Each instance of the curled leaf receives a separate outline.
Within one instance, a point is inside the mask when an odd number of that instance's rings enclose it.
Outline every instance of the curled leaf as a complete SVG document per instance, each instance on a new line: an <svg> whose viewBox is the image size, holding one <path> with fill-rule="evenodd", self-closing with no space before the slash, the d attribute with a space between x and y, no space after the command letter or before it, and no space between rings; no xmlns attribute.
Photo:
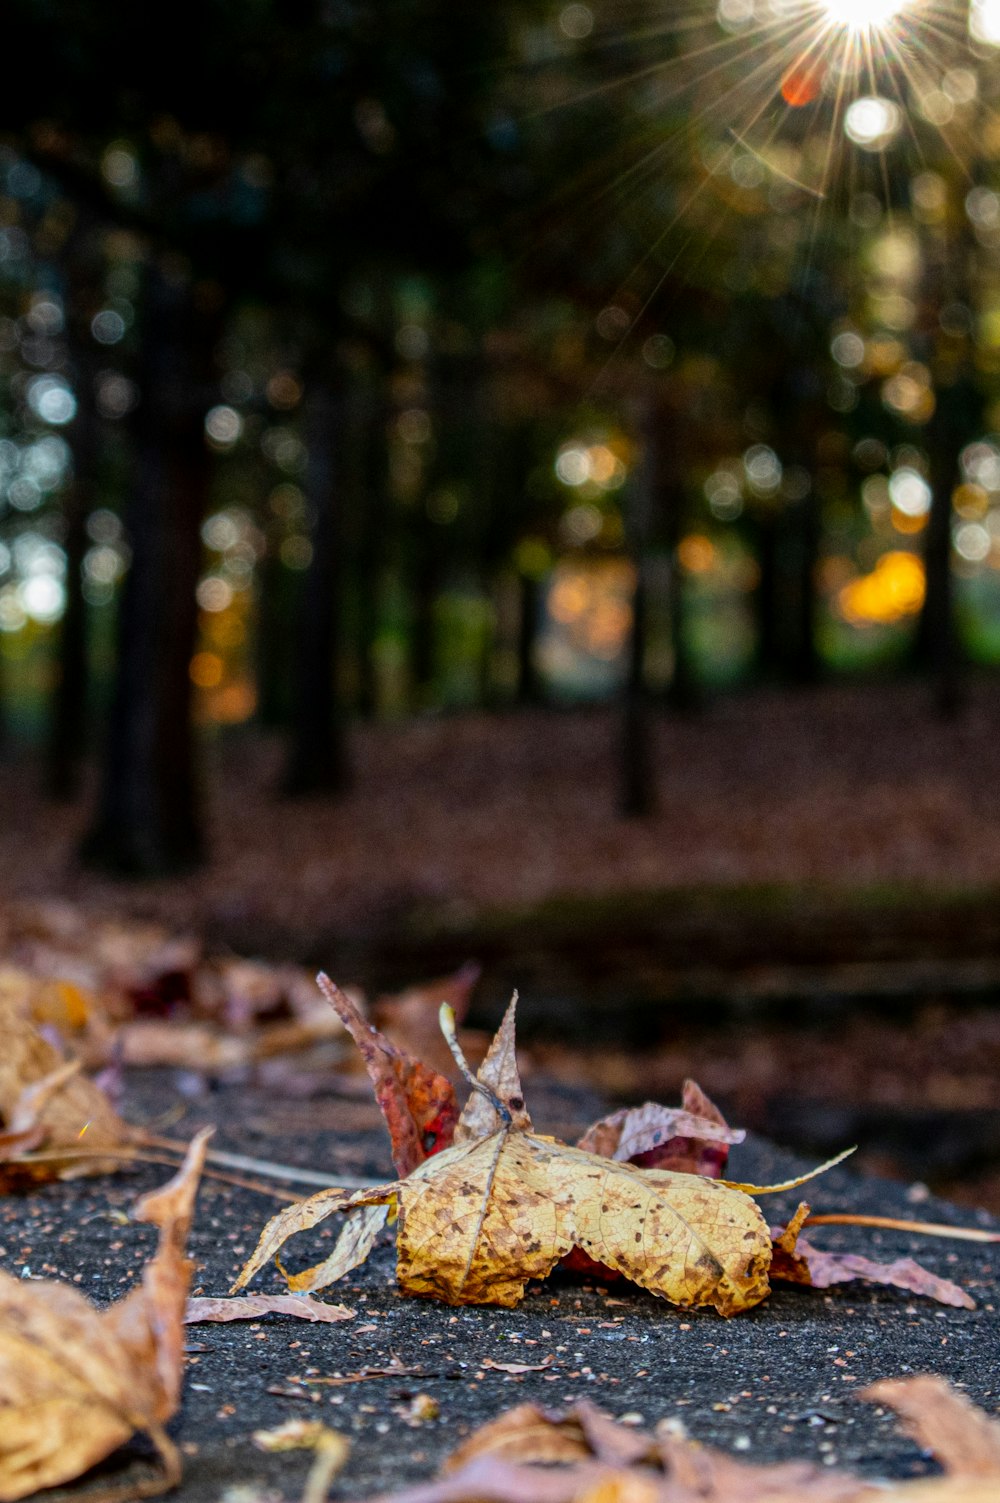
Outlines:
<svg viewBox="0 0 1000 1503"><path fill-rule="evenodd" d="M407 1175L433 1153L451 1141L459 1114L454 1089L448 1079L397 1047L370 1025L355 1004L321 972L317 979L318 985L359 1048L379 1106L390 1133L394 1166L400 1175Z"/></svg>
<svg viewBox="0 0 1000 1503"><path fill-rule="evenodd" d="M709 1305L726 1315L747 1308L766 1296L770 1241L761 1212L750 1197L705 1179L662 1171L639 1171L510 1127L470 1143L457 1143L398 1182L355 1194L328 1191L280 1212L265 1228L257 1248L233 1287L239 1288L280 1249L287 1237L332 1213L376 1205L398 1208L397 1277L404 1292L431 1296L450 1304L492 1303L514 1307L530 1279L543 1279L566 1253L576 1246L634 1282L685 1308ZM312 1269L310 1288L322 1287Z"/></svg>
<svg viewBox="0 0 1000 1503"><path fill-rule="evenodd" d="M140 1200L132 1212L137 1219L152 1221L160 1230L158 1250L144 1269L140 1285L108 1310L98 1311L75 1288L52 1282L25 1282L0 1272L0 1499L5 1503L76 1478L141 1429L151 1436L164 1462L164 1474L153 1487L137 1485L136 1496L174 1486L180 1475L179 1455L163 1429L179 1403L183 1362L183 1319L192 1266L184 1251L209 1132L196 1137L178 1174L159 1191Z"/></svg>
<svg viewBox="0 0 1000 1503"><path fill-rule="evenodd" d="M321 1302L302 1295L288 1294L284 1295L255 1295L240 1297L200 1297L188 1299L184 1320L186 1325L259 1319L269 1314L284 1315L316 1323L337 1323L354 1318L356 1312L348 1307Z"/></svg>
<svg viewBox="0 0 1000 1503"><path fill-rule="evenodd" d="M0 1138L0 1186L14 1188L41 1180L107 1172L118 1165L114 1152L135 1144L139 1136L118 1116L104 1092L81 1072L79 1061L65 1059L32 1022L15 1010L5 1011L0 998L0 1023L4 1046L0 1053L0 1120L4 1130ZM36 1151L45 1155L33 1161L29 1155ZM100 1150L108 1150L109 1158L102 1158Z"/></svg>
<svg viewBox="0 0 1000 1503"><path fill-rule="evenodd" d="M601 1156L632 1163L642 1168L661 1168L719 1178L726 1166L729 1146L744 1141L745 1132L728 1127L723 1117L693 1082L687 1081L684 1088L684 1108L676 1109L649 1102L640 1107L621 1109L593 1124L576 1145ZM698 1113L690 1109L695 1103L702 1109Z"/></svg>

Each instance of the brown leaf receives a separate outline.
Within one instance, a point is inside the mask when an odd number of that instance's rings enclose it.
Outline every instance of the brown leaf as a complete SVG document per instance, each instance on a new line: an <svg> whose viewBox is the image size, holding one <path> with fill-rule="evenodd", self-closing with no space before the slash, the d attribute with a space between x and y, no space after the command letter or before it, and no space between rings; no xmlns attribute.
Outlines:
<svg viewBox="0 0 1000 1503"><path fill-rule="evenodd" d="M533 1403L525 1403L501 1414L496 1419L481 1426L446 1459L442 1471L451 1472L464 1468L472 1459L486 1455L512 1462L545 1465L574 1462L589 1458L592 1453L581 1425L573 1410L565 1415L558 1411L551 1411Z"/></svg>
<svg viewBox="0 0 1000 1503"><path fill-rule="evenodd" d="M67 1060L13 1004L4 1011L4 999L0 997L0 1027L5 1045L0 1052L0 1117L5 1131L0 1143L0 1185L8 1187L56 1177L104 1173L117 1166L117 1158L101 1159L99 1151L121 1149L136 1143L139 1136L120 1118L101 1089L81 1073L79 1061ZM26 1157L29 1149L43 1151L45 1156L34 1163ZM80 1151L84 1147L91 1152L84 1157Z"/></svg>
<svg viewBox="0 0 1000 1503"><path fill-rule="evenodd" d="M520 1405L477 1430L445 1461L439 1481L396 1494L390 1503L522 1503L526 1498L539 1503L875 1503L871 1490L859 1479L805 1463L753 1466L668 1433L663 1426L654 1434L619 1423L585 1400L565 1412L544 1410L533 1404Z"/></svg>
<svg viewBox="0 0 1000 1503"><path fill-rule="evenodd" d="M454 1089L450 1081L392 1044L367 1022L353 1002L322 973L317 979L319 986L360 1050L380 1108L390 1133L393 1163L399 1175L407 1175L452 1138L458 1114Z"/></svg>
<svg viewBox="0 0 1000 1503"><path fill-rule="evenodd" d="M809 1213L809 1206L803 1203L786 1229L773 1229L774 1249L770 1272L771 1278L823 1289L838 1284L858 1280L890 1286L928 1297L948 1306L975 1309L975 1301L955 1283L932 1273L910 1258L900 1258L888 1263L876 1262L858 1253L821 1251L799 1235L799 1230Z"/></svg>
<svg viewBox="0 0 1000 1503"><path fill-rule="evenodd" d="M480 1366L486 1369L503 1372L509 1374L522 1374L530 1372L545 1370L552 1366L553 1358L549 1356L539 1363L508 1362L496 1361L490 1358L483 1359Z"/></svg>
<svg viewBox="0 0 1000 1503"><path fill-rule="evenodd" d="M356 1311L343 1305L335 1305L312 1299L305 1295L289 1294L285 1295L255 1295L240 1297L193 1297L188 1299L184 1319L184 1325L212 1322L226 1322L258 1319L269 1314L285 1315L317 1323L336 1323L355 1318Z"/></svg>
<svg viewBox="0 0 1000 1503"><path fill-rule="evenodd" d="M163 1458L165 1474L154 1491L174 1485L180 1476L179 1456L162 1427L178 1407L182 1375L184 1310L192 1266L184 1251L209 1131L193 1140L181 1169L165 1187L137 1202L133 1215L160 1228L158 1251L144 1269L140 1285L112 1307L100 1312L72 1287L50 1282L25 1282L0 1273L0 1499L4 1503L77 1477L141 1429L149 1433ZM154 1490L140 1485L135 1496Z"/></svg>
<svg viewBox="0 0 1000 1503"><path fill-rule="evenodd" d="M862 1392L861 1397L893 1409L901 1418L908 1433L924 1448L931 1451L952 1479L992 1478L1000 1495L1000 1422L989 1417L938 1375L922 1375L915 1378L878 1381Z"/></svg>

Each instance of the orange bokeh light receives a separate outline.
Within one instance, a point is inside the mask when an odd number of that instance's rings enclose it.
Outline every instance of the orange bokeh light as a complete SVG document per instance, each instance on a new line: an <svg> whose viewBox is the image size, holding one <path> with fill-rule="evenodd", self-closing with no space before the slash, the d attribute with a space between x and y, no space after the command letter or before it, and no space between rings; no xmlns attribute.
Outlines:
<svg viewBox="0 0 1000 1503"><path fill-rule="evenodd" d="M817 98L823 81L825 66L819 57L796 62L782 79L781 94L786 104L794 108L801 108L811 103Z"/></svg>

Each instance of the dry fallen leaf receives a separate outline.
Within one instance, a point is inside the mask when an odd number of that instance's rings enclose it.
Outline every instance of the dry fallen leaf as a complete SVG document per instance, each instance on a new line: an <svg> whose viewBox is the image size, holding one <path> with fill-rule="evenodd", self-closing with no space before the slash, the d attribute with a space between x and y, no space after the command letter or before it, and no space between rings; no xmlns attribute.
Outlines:
<svg viewBox="0 0 1000 1503"><path fill-rule="evenodd" d="M578 1141L577 1147L600 1156L631 1163L641 1168L660 1168L718 1179L726 1168L730 1145L744 1141L745 1132L729 1128L721 1112L694 1081L684 1081L681 1110L649 1102L639 1108L624 1108L595 1122ZM576 1248L563 1260L566 1267L575 1272L608 1280L618 1278L613 1270L592 1259Z"/></svg>
<svg viewBox="0 0 1000 1503"><path fill-rule="evenodd" d="M688 1439L673 1420L662 1421L652 1433L618 1423L585 1400L562 1413L527 1403L504 1413L474 1432L447 1460L438 1479L369 1503L539 1503L995 1503L1000 1494L1000 1426L939 1378L931 1376L877 1383L860 1397L896 1409L918 1444L934 1453L946 1475L894 1484L874 1483L807 1462L752 1465Z"/></svg>
<svg viewBox="0 0 1000 1503"><path fill-rule="evenodd" d="M770 1235L760 1210L745 1189L694 1175L638 1168L596 1156L534 1133L524 1103L514 1055L515 1006L512 1002L457 1126L454 1145L393 1183L351 1193L333 1188L283 1210L268 1223L233 1289L241 1289L293 1234L313 1226L334 1212L350 1213L340 1239L324 1262L288 1279L293 1290L316 1290L332 1283L365 1259L388 1213L398 1218L397 1278L404 1292L434 1297L450 1304L493 1303L512 1307L520 1301L529 1280L543 1278L574 1247L641 1286L684 1308L710 1306L726 1316L760 1302L769 1292Z"/></svg>
<svg viewBox="0 0 1000 1503"><path fill-rule="evenodd" d="M305 1295L288 1294L284 1295L255 1295L240 1297L193 1297L188 1299L184 1319L185 1325L213 1322L221 1323L246 1320L257 1320L269 1314L285 1315L316 1323L336 1323L355 1318L356 1311L348 1307L314 1300Z"/></svg>
<svg viewBox="0 0 1000 1503"><path fill-rule="evenodd" d="M725 1171L729 1146L744 1141L745 1131L729 1128L722 1114L695 1082L688 1080L684 1082L681 1109L672 1109L650 1102L641 1107L622 1109L594 1123L578 1142L577 1146L598 1155L632 1163L643 1168L660 1168L718 1178Z"/></svg>
<svg viewBox="0 0 1000 1503"><path fill-rule="evenodd" d="M209 1132L205 1131L193 1139L181 1169L163 1189L143 1197L133 1209L134 1218L152 1222L160 1228L158 1250L143 1271L140 1285L107 1310L99 1311L72 1287L52 1282L27 1282L0 1272L0 1499L3 1503L76 1478L140 1430L150 1434L162 1458L165 1471L153 1484L136 1484L135 1496L149 1495L175 1485L180 1475L179 1454L163 1428L178 1406L182 1378L183 1318L192 1265L184 1252Z"/></svg>
<svg viewBox="0 0 1000 1503"><path fill-rule="evenodd" d="M5 1044L0 1054L0 1116L4 1131L0 1139L0 1187L6 1188L46 1179L107 1172L119 1164L120 1157L101 1158L102 1149L112 1154L137 1145L140 1137L115 1111L104 1092L81 1072L79 1060L67 1060L16 1005L0 995L0 1026Z"/></svg>
<svg viewBox="0 0 1000 1503"><path fill-rule="evenodd" d="M358 1046L391 1137L393 1162L398 1174L407 1175L430 1156L451 1141L458 1118L458 1111L454 1088L447 1078L391 1043L366 1020L351 999L322 973L317 979L321 990Z"/></svg>
<svg viewBox="0 0 1000 1503"><path fill-rule="evenodd" d="M821 1288L857 1280L891 1286L935 1299L939 1303L970 1309L975 1309L975 1301L955 1283L932 1273L910 1258L898 1258L889 1263L881 1263L854 1253L821 1251L799 1235L810 1211L809 1204L802 1203L786 1229L777 1228L772 1231L774 1249L770 1272L771 1278Z"/></svg>
<svg viewBox="0 0 1000 1503"><path fill-rule="evenodd" d="M397 1220L397 1279L403 1291L452 1303L518 1304L530 1279L542 1279L560 1262L621 1276L684 1308L711 1307L728 1316L757 1304L769 1294L769 1272L804 1283L860 1277L925 1293L949 1303L972 1305L965 1292L905 1259L891 1265L794 1249L808 1207L774 1244L753 1195L797 1186L838 1161L779 1186L755 1186L612 1159L535 1134L524 1102L515 1053L516 994L481 1067L449 1146L392 1183L352 1192L334 1187L284 1209L268 1223L233 1289L238 1291L296 1234L339 1212L348 1217L339 1239L323 1262L286 1277L290 1290L302 1292L324 1289L365 1260L387 1219ZM689 1082L684 1110L672 1112L651 1105L602 1120L583 1139L645 1160L665 1147L716 1172L733 1134L707 1097ZM374 1032L325 976L320 983L362 1049L392 1133L397 1162L407 1163L420 1146L406 1088L412 1063ZM451 1022L446 1037L465 1071Z"/></svg>

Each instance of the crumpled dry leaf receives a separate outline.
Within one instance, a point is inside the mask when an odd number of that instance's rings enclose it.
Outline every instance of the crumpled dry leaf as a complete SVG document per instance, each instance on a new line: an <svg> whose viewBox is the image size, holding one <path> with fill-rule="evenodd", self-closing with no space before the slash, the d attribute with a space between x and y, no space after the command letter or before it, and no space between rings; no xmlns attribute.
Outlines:
<svg viewBox="0 0 1000 1503"><path fill-rule="evenodd" d="M649 1102L639 1108L624 1108L596 1121L578 1141L577 1146L592 1153L645 1168L660 1168L719 1179L727 1164L730 1145L744 1141L745 1132L729 1128L721 1112L694 1081L684 1081L681 1110ZM618 1277L613 1271L575 1248L564 1261L566 1267L575 1272L608 1280Z"/></svg>
<svg viewBox="0 0 1000 1503"><path fill-rule="evenodd" d="M284 1209L269 1222L233 1289L240 1290L292 1235L336 1212L391 1210L398 1214L397 1278L404 1292L432 1296L450 1304L492 1303L514 1307L530 1279L541 1279L575 1245L631 1280L685 1308L709 1305L726 1315L749 1307L767 1296L771 1243L763 1217L751 1197L709 1180L615 1164L561 1144L509 1128L474 1142L457 1144L421 1166L403 1180L369 1190L324 1192ZM289 1287L319 1289L339 1278L367 1256L376 1233L355 1234L349 1220L332 1255L321 1265L289 1280Z"/></svg>
<svg viewBox="0 0 1000 1503"><path fill-rule="evenodd" d="M393 1162L399 1176L405 1176L452 1139L458 1119L458 1108L453 1086L447 1078L394 1045L367 1021L353 1001L322 973L317 979L323 993L358 1046L391 1137Z"/></svg>
<svg viewBox="0 0 1000 1503"><path fill-rule="evenodd" d="M619 1424L586 1400L563 1412L545 1410L534 1404L519 1405L478 1429L446 1461L438 1479L368 1503L542 1503L995 1503L1000 1494L1000 1426L937 1376L878 1382L859 1396L897 1410L911 1435L943 1465L945 1476L888 1484L869 1483L851 1474L803 1462L753 1465L687 1439L672 1420L662 1421L652 1433Z"/></svg>
<svg viewBox="0 0 1000 1503"><path fill-rule="evenodd" d="M117 1166L119 1158L100 1158L100 1151L116 1152L137 1144L140 1135L120 1118L101 1089L81 1073L79 1060L66 1060L15 1005L5 1010L0 997L0 1027L5 1045L0 1052L0 1118L5 1132L0 1137L0 1188L10 1188L51 1178L104 1173ZM40 1155L36 1160L26 1156L34 1151Z"/></svg>
<svg viewBox="0 0 1000 1503"><path fill-rule="evenodd" d="M738 1462L724 1453L704 1448L673 1433L670 1424L663 1424L653 1433L622 1425L585 1400L565 1412L545 1410L534 1404L521 1405L480 1428L446 1460L439 1480L392 1495L393 1503L520 1503L529 1498L534 1503L861 1503L871 1491L855 1477L839 1475L808 1463L787 1463L761 1467ZM370 1503L390 1503L388 1497Z"/></svg>
<svg viewBox="0 0 1000 1503"><path fill-rule="evenodd" d="M324 1261L285 1278L295 1292L324 1289L365 1260L386 1220L397 1220L397 1279L404 1292L436 1298L451 1304L486 1303L516 1306L530 1280L544 1278L558 1262L628 1279L683 1308L711 1307L729 1316L765 1299L774 1248L753 1195L794 1188L839 1163L846 1153L806 1175L773 1186L759 1186L619 1162L535 1134L524 1102L515 1053L516 992L456 1126L453 1144L395 1182L355 1191L333 1187L285 1209L268 1222L232 1290L240 1290L296 1234L339 1212L348 1216L340 1237ZM416 1135L397 1051L367 1025L325 976L320 980L363 1050L392 1134L397 1161L407 1162ZM692 1084L686 1100L710 1115L665 1114L687 1142L678 1151L700 1156L704 1143L726 1150L732 1134L708 1099ZM663 1109L649 1108L630 1122L627 1113L594 1125L592 1140L648 1154L648 1133L664 1129ZM947 1284L919 1271L922 1292L942 1294ZM779 1251L790 1267L800 1220ZM450 1042L464 1069L451 1021ZM960 1304L968 1298L950 1285Z"/></svg>
<svg viewBox="0 0 1000 1503"><path fill-rule="evenodd" d="M223 1323L246 1320L257 1320L269 1314L285 1315L317 1323L337 1323L355 1318L356 1311L348 1307L315 1300L303 1295L287 1294L283 1295L254 1295L239 1297L192 1297L188 1299L184 1319L185 1325L215 1322Z"/></svg>
<svg viewBox="0 0 1000 1503"><path fill-rule="evenodd" d="M815 1247L799 1234L810 1212L809 1204L802 1203L785 1229L772 1229L774 1248L770 1272L771 1278L821 1288L856 1280L890 1286L928 1297L949 1306L975 1309L975 1301L954 1282L936 1275L908 1257L896 1259L889 1263L881 1263L855 1253L823 1251Z"/></svg>
<svg viewBox="0 0 1000 1503"><path fill-rule="evenodd" d="M727 1315L749 1307L767 1296L771 1242L760 1208L744 1192L701 1177L662 1170L639 1170L533 1134L523 1100L514 1055L514 1002L477 1077L486 1090L485 1110L478 1110L478 1091L462 1114L454 1145L394 1183L352 1193L331 1189L289 1207L271 1219L233 1288L238 1291L294 1235L337 1211L354 1213L327 1260L288 1281L296 1289L322 1289L365 1258L388 1211L398 1216L397 1279L405 1292L431 1296L450 1304L487 1303L516 1306L529 1280L543 1278L575 1246L634 1282L685 1308L710 1306Z"/></svg>
<svg viewBox="0 0 1000 1503"><path fill-rule="evenodd" d="M741 1143L745 1138L745 1131L729 1128L722 1114L694 1081L685 1080L680 1110L649 1102L639 1108L624 1108L594 1123L578 1142L577 1146L600 1156L628 1162L644 1168L661 1168L719 1178L725 1170L730 1145Z"/></svg>
<svg viewBox="0 0 1000 1503"><path fill-rule="evenodd" d="M78 1477L141 1429L151 1436L163 1460L165 1473L153 1485L137 1484L136 1497L175 1486L180 1474L179 1455L162 1427L178 1407L183 1367L183 1318L192 1265L184 1251L210 1130L193 1139L181 1169L161 1190L143 1197L133 1209L134 1218L152 1222L160 1228L158 1250L143 1271L140 1285L107 1310L98 1311L75 1288L52 1282L26 1282L0 1272L0 1499L4 1503Z"/></svg>

